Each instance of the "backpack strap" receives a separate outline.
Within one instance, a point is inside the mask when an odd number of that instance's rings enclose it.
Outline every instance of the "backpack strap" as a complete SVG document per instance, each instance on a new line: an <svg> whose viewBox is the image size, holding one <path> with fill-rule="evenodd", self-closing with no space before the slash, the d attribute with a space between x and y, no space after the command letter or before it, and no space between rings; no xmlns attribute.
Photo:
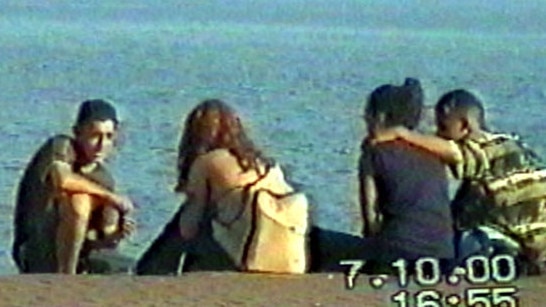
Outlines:
<svg viewBox="0 0 546 307"><path fill-rule="evenodd" d="M251 212L251 221L249 230L243 244L243 251L241 255L240 263L243 265L245 270L247 270L247 263L248 255L252 242L252 240L255 235L257 230L258 208L258 198L259 192L257 191L253 196L250 208Z"/></svg>

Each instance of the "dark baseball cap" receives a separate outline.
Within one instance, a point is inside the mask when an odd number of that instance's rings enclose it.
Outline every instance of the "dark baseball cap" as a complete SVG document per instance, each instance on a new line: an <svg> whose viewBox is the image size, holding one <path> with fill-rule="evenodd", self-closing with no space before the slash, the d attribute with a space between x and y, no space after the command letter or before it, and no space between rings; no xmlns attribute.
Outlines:
<svg viewBox="0 0 546 307"><path fill-rule="evenodd" d="M83 102L80 107L76 122L77 126L93 121L99 121L112 120L116 124L118 124L118 120L116 111L114 107L109 103L103 100L99 99L94 99L92 100L88 100Z"/></svg>

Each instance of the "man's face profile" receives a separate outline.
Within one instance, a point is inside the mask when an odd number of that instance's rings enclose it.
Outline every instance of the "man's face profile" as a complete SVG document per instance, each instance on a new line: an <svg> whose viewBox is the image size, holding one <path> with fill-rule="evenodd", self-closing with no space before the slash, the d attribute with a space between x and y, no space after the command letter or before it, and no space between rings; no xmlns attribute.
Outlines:
<svg viewBox="0 0 546 307"><path fill-rule="evenodd" d="M465 126L462 120L456 116L452 115L436 115L437 131L437 135L444 138L449 140L453 140L457 141L465 137L467 133L467 129L465 129Z"/></svg>
<svg viewBox="0 0 546 307"><path fill-rule="evenodd" d="M102 121L93 121L84 124L76 130L76 140L84 155L83 160L88 163L97 162L101 162L105 160L111 152L113 147L117 132L115 123L111 120L106 120Z"/></svg>

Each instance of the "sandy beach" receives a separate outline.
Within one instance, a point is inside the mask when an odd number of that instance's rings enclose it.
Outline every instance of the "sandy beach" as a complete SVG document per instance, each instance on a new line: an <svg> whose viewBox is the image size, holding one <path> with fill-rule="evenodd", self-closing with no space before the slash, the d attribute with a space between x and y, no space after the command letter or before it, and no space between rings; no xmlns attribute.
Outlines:
<svg viewBox="0 0 546 307"><path fill-rule="evenodd" d="M361 305L365 301L374 306L383 306L385 293L368 291L361 291L360 286L350 291L344 289L343 275L330 275L326 274L297 276L230 273L192 273L177 277L91 276L34 275L1 277L0 285L1 306L182 306L258 306L281 305L308 306Z"/></svg>
<svg viewBox="0 0 546 307"><path fill-rule="evenodd" d="M0 306L183 306L363 306L401 306L390 300L400 289L394 279L388 279L380 290L373 289L369 284L370 276L360 275L353 290L346 289L344 274L275 275L231 273L198 272L177 277L141 276L125 276L121 275L101 276L17 275L0 277ZM515 286L519 292L513 296L518 298L518 306L542 306L546 284L546 278L526 277L506 286ZM455 287L441 284L433 288L444 297L448 295L457 294L463 297L466 289L479 287L461 283ZM412 295L423 289L411 284L406 290ZM466 306L464 299L456 306ZM491 290L501 285L488 285ZM408 306L414 306L412 301Z"/></svg>

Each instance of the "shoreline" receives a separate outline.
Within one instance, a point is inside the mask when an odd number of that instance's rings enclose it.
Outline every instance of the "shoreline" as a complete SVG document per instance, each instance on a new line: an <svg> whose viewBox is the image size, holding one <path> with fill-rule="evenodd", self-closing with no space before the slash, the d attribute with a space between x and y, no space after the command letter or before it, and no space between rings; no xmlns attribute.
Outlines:
<svg viewBox="0 0 546 307"><path fill-rule="evenodd" d="M83 275L71 276L51 274L11 275L0 277L0 306L182 306L268 306L272 305L297 306L400 306L390 299L401 290L393 277L388 278L380 289L373 289L370 283L374 276L359 275L352 290L345 288L345 275L340 273L323 273L296 275L284 275L226 272L195 272L177 276L92 275ZM525 277L509 285L470 285L462 283L453 286L442 283L434 287L422 288L411 283L406 289L411 296L424 289L433 290L444 296L456 294L464 300L465 290L473 288L498 288L515 287L518 291L515 295L519 301L518 306L541 306L546 295L546 277ZM460 306L466 306L461 302Z"/></svg>

